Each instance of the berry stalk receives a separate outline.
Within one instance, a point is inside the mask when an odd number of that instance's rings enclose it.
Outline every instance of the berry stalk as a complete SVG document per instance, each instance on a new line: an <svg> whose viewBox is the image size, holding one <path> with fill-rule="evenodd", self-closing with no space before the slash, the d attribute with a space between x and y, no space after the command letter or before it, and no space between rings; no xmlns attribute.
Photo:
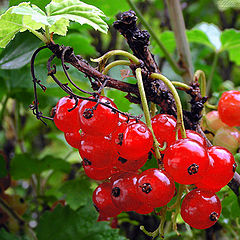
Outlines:
<svg viewBox="0 0 240 240"><path fill-rule="evenodd" d="M153 136L154 145L154 149L156 154L157 159L160 160L161 160L161 157L159 149L159 144L157 140L152 127L150 114L147 102L146 93L145 95L144 87L143 83L142 78L141 68L137 68L136 71L136 76L138 84L139 91L141 99L143 109L147 127L149 128Z"/></svg>
<svg viewBox="0 0 240 240"><path fill-rule="evenodd" d="M161 74L157 73L152 73L150 76L150 78L155 79L159 79L163 81L168 87L173 95L173 97L174 97L177 109L177 128L178 128L179 125L181 129L181 134L183 138L186 138L185 125L184 127L183 116L182 106L181 103L180 98L175 87L174 86L171 81ZM176 134L178 133L178 129L177 129Z"/></svg>
<svg viewBox="0 0 240 240"><path fill-rule="evenodd" d="M138 65L139 63L140 65L140 60L132 54L128 52L121 50L114 50L110 51L106 53L102 56L96 59L91 59L92 62L98 62L99 64L100 72L104 67L109 58L115 55L119 55L127 57L129 60Z"/></svg>
<svg viewBox="0 0 240 240"><path fill-rule="evenodd" d="M116 66L120 65L124 65L128 66L132 63L130 61L126 60L119 60L112 62L106 66L102 73L105 75L109 72L110 69Z"/></svg>

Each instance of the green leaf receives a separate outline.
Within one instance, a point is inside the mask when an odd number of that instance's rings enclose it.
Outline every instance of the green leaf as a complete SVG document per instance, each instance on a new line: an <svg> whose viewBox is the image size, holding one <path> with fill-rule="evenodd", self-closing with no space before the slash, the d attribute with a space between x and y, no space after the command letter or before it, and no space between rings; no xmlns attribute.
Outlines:
<svg viewBox="0 0 240 240"><path fill-rule="evenodd" d="M57 20L49 29L50 34L51 32L55 32L53 33L56 34L63 36L66 36L66 34L68 30L69 24L69 20L67 19L62 18L62 19Z"/></svg>
<svg viewBox="0 0 240 240"><path fill-rule="evenodd" d="M65 172L68 172L70 169L70 164L61 159L52 157L53 156L47 156L41 160L34 158L29 154L25 153L26 154L19 154L14 157L11 161L10 171L11 175L15 180L24 179L30 178L32 174L39 174L44 171L49 169L58 170Z"/></svg>
<svg viewBox="0 0 240 240"><path fill-rule="evenodd" d="M167 50L168 52L172 54L174 51L176 47L176 43L174 35L172 31L166 31L164 32L159 35L159 39L163 44ZM161 55L159 56L164 56L163 52L162 51L156 43L157 42L153 41L154 53L157 53Z"/></svg>
<svg viewBox="0 0 240 240"><path fill-rule="evenodd" d="M31 16L31 19L36 22L39 23L43 23L41 24L49 26L52 25L48 22L47 17L44 11L43 11L35 5L29 6L30 5L24 6L20 6L19 4L19 6L13 9L12 12L13 13L25 16Z"/></svg>
<svg viewBox="0 0 240 240"><path fill-rule="evenodd" d="M95 240L123 240L127 239L119 235L119 231L115 229L111 229L108 223L104 222L97 222L97 213L91 203L91 200L89 199L90 204L81 208L77 211L72 210L69 206L63 207L59 205L55 208L53 212L47 211L43 214L36 229L37 235L38 240L73 240L84 240L88 239Z"/></svg>
<svg viewBox="0 0 240 240"><path fill-rule="evenodd" d="M0 154L0 178L6 177L7 175L7 167L6 169L7 165L6 167L6 162L3 156Z"/></svg>
<svg viewBox="0 0 240 240"><path fill-rule="evenodd" d="M60 189L59 191L63 194L65 195L66 202L70 205L70 207L74 210L78 209L79 207L87 204L87 202L92 195L92 191L93 192L90 187L91 187L89 180L83 179L76 179L74 180L66 181Z"/></svg>
<svg viewBox="0 0 240 240"><path fill-rule="evenodd" d="M23 236L21 237L19 237L14 234L8 232L3 228L1 228L0 231L0 239L3 240L28 240L28 238Z"/></svg>
<svg viewBox="0 0 240 240"><path fill-rule="evenodd" d="M0 69L17 69L22 67L28 63L30 62L31 57L33 53L39 45L40 44L40 40L35 37L30 33L29 32L25 32L21 34L17 34L17 35L14 40L10 42L6 48L1 52L0 59Z"/></svg>
<svg viewBox="0 0 240 240"><path fill-rule="evenodd" d="M69 162L67 162L60 158L53 157L52 155L47 155L49 156L46 156L40 160L40 164L41 164L42 171L51 169L54 170L60 171L68 173L70 171L71 167Z"/></svg>
<svg viewBox="0 0 240 240"><path fill-rule="evenodd" d="M221 42L220 40L221 32L220 30L216 25L203 22L204 23L201 23L196 26L195 25L195 29L198 29L205 33L211 43L215 48L217 50L219 50L221 47Z"/></svg>
<svg viewBox="0 0 240 240"><path fill-rule="evenodd" d="M10 169L10 173L13 178L13 179L17 180L21 179L25 179L30 178L33 173L40 173L41 170L39 168L38 160L34 158L29 154L17 154L19 155L15 155L15 157L11 160Z"/></svg>
<svg viewBox="0 0 240 240"><path fill-rule="evenodd" d="M107 24L100 18L105 16L102 11L95 7L91 5L86 4L78 0L53 0L51 3L46 6L46 11L48 16L48 22L52 25L56 23L56 21L57 21L63 18L77 22L81 24L87 24L91 26L96 30L98 30L104 33L107 33L108 28Z"/></svg>
<svg viewBox="0 0 240 240"><path fill-rule="evenodd" d="M95 55L96 55L96 51L94 47L91 45L92 39L90 35L89 37L86 33L85 35L82 33L69 33L67 36L63 37L59 37L57 41L58 41L58 44L61 44L67 46L71 46L74 50L75 54L86 55L90 56Z"/></svg>
<svg viewBox="0 0 240 240"><path fill-rule="evenodd" d="M190 29L192 30L187 30L186 33L187 37L189 42L192 42L202 44L207 46L215 50L215 46L211 43L207 35L202 31L198 29Z"/></svg>
<svg viewBox="0 0 240 240"><path fill-rule="evenodd" d="M0 47L4 47L14 38L16 33L21 32L28 30L33 31L33 32L38 29L41 28L42 25L33 21L30 20L29 16L23 16L12 12L17 11L17 9L26 8L27 8L31 9L29 5L29 3L22 3L18 5L20 6L15 6L8 9L4 14L0 16Z"/></svg>
<svg viewBox="0 0 240 240"><path fill-rule="evenodd" d="M230 58L230 60L235 62L238 65L240 65L240 53L239 55L240 47L240 32L234 29L228 29L221 33L221 40L222 46L221 51L228 51Z"/></svg>

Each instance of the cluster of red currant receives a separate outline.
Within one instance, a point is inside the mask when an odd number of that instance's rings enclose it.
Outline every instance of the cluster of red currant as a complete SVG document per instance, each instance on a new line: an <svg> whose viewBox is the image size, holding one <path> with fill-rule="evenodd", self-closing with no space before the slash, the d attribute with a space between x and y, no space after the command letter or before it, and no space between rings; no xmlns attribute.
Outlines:
<svg viewBox="0 0 240 240"><path fill-rule="evenodd" d="M205 118L202 122L203 129L207 130L209 132L208 137L213 143L215 145L221 146L226 148L234 154L237 152L240 146L240 131L235 127L240 125L240 92L235 90L231 90L223 93L220 99L218 106L218 111L212 111L206 114Z"/></svg>
<svg viewBox="0 0 240 240"><path fill-rule="evenodd" d="M114 217L123 211L135 211L141 214L151 213L155 208L165 206L173 197L176 191L174 181L180 184L189 185L193 184L198 188L186 194L181 207L181 214L185 222L195 228L202 229L212 226L219 218L221 211L221 202L215 193L227 184L233 177L236 167L233 155L227 149L216 146L208 148L205 140L200 134L190 130L186 131L186 138L182 138L180 133L176 134L177 123L175 118L166 114L158 114L152 118L152 128L160 146L167 145L166 149L160 152L164 154L163 161L164 169L149 169L139 174L137 170L144 165L148 157L148 153L153 150L153 137L151 132L143 122L129 119L116 111L117 107L109 98L100 96L97 102L86 100L76 102L73 98L67 97L60 99L56 106L54 120L57 127L65 133L66 141L72 146L79 149L85 172L89 177L98 180L107 180L95 189L93 196L94 205L99 212L99 220L105 220L110 217ZM178 134L179 139L175 140Z"/></svg>

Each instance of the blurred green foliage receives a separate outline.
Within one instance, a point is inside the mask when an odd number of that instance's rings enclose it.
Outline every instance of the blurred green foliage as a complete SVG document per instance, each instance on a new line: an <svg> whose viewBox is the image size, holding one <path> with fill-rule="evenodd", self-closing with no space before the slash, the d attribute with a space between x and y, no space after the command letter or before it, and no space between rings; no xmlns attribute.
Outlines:
<svg viewBox="0 0 240 240"><path fill-rule="evenodd" d="M115 240L132 239L149 239L139 230L139 226L144 223L152 224L153 230L157 225L158 221L155 216L140 216L132 214L119 214L120 231L111 228L107 222L96 222L97 215L91 203L91 196L94 189L97 185L95 181L87 179L80 165L81 160L77 151L68 146L63 136L50 121L47 127L36 119L28 107L33 101L33 86L30 71L30 57L38 47L43 45L40 40L28 32L18 33L5 49L0 49L0 150L4 150L10 159L10 172L15 184L8 190L9 194L18 193L24 198L29 207L23 218L33 224L39 240L47 240L108 239ZM210 91L211 103L217 104L221 91L233 89L240 89L240 35L239 0L234 0L232 6L229 1L219 0L211 1L205 0L197 1L181 1L187 30L187 36L191 49L191 55L195 70L199 69L203 70L208 78L212 69L213 57L218 53L218 61L214 73ZM112 49L124 49L130 51L123 37L113 29L111 25L119 13L130 9L126 0L117 0L87 0L83 2L94 5L102 10L106 16L105 20L110 26L108 33L104 34L91 29L87 26L71 23L66 37L58 36L54 39L55 42L73 47L75 52L88 60L95 58ZM169 19L164 1L153 0L143 1L134 1L159 38L163 43L171 55L177 58L175 39L169 23ZM218 194L222 201L222 214L218 224L209 231L217 232L222 239L239 239L240 233L240 213L239 200L228 187L224 187ZM66 95L47 75L46 63L51 54L50 50L44 50L37 56L35 69L37 76L47 88L46 93L38 89L39 99L39 107L44 114L48 116L60 97ZM125 94L116 90L108 89L105 94L114 100L120 110L134 114L142 113L141 107L130 103L124 98ZM172 80L181 80L180 76L176 75L167 63L159 46L152 40L150 47L164 74ZM185 239L204 239L208 232L192 229L179 217L179 231ZM92 90L88 78L72 67L69 70L70 76L78 86L86 90ZM18 231L9 232L0 226L0 240L28 240L29 236L20 236ZM176 239L176 233L171 229L170 214L167 218L165 239ZM54 211L50 211L51 204L60 199L65 199L67 207L57 206ZM109 72L112 78L121 79L120 70L125 68L116 67ZM67 81L60 66L60 61L56 60L57 70L57 75L63 82ZM42 9L51 1L47 0L30 0ZM156 162L153 157L142 169L156 167ZM9 7L19 4L22 0L9 0ZM183 104L187 105L187 99L181 94ZM1 168L0 177L6 172ZM0 154L0 166L4 165ZM240 164L238 155L235 160ZM135 82L130 77L127 81Z"/></svg>

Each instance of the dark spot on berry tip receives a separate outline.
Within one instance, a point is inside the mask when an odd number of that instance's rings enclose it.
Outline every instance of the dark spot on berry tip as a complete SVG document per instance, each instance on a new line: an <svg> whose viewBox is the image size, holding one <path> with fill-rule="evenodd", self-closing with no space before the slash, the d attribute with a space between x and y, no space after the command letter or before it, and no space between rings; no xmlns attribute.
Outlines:
<svg viewBox="0 0 240 240"><path fill-rule="evenodd" d="M86 108L83 113L83 117L87 119L89 119L93 117L93 109L87 108Z"/></svg>
<svg viewBox="0 0 240 240"><path fill-rule="evenodd" d="M237 164L235 162L233 165L233 172L235 172L237 167Z"/></svg>
<svg viewBox="0 0 240 240"><path fill-rule="evenodd" d="M86 158L84 158L83 161L84 165L87 166L88 166L92 164L91 161L90 161Z"/></svg>
<svg viewBox="0 0 240 240"><path fill-rule="evenodd" d="M210 220L213 221L217 221L218 219L218 213L214 212L212 212L209 217Z"/></svg>
<svg viewBox="0 0 240 240"><path fill-rule="evenodd" d="M123 164L127 162L127 159L123 158L124 157L119 157L118 160L119 161Z"/></svg>
<svg viewBox="0 0 240 240"><path fill-rule="evenodd" d="M26 201L22 198L19 199L20 203L22 203L22 204Z"/></svg>
<svg viewBox="0 0 240 240"><path fill-rule="evenodd" d="M123 137L124 137L123 133L119 133L118 136L117 141L116 139L116 144L120 145L121 147L123 142Z"/></svg>
<svg viewBox="0 0 240 240"><path fill-rule="evenodd" d="M93 205L95 208L97 212L99 212L99 208L94 204Z"/></svg>
<svg viewBox="0 0 240 240"><path fill-rule="evenodd" d="M142 187L142 191L147 194L151 192L152 190L151 184L149 183L145 183L139 186L141 189Z"/></svg>
<svg viewBox="0 0 240 240"><path fill-rule="evenodd" d="M116 197L120 196L120 188L118 187L114 187L112 190L112 196Z"/></svg>
<svg viewBox="0 0 240 240"><path fill-rule="evenodd" d="M196 164L194 163L188 167L188 171L189 175L192 175L197 173L198 171L199 166Z"/></svg>

